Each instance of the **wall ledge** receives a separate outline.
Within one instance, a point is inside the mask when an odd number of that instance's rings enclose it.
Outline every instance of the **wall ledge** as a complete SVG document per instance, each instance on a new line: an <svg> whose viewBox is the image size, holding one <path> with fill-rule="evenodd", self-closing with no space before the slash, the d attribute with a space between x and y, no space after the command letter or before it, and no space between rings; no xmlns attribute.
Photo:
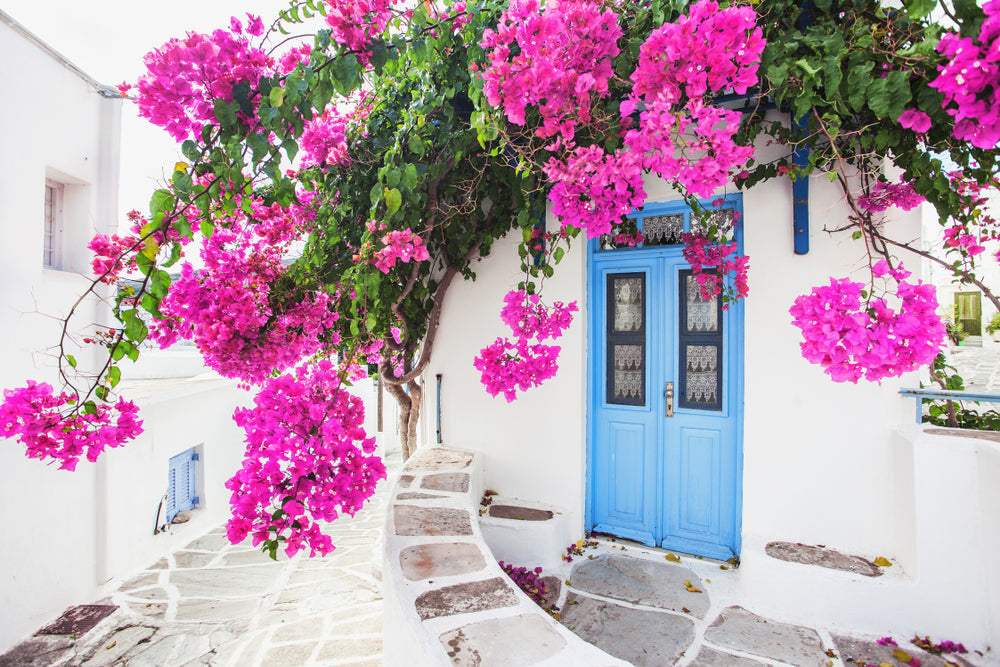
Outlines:
<svg viewBox="0 0 1000 667"><path fill-rule="evenodd" d="M478 506L483 486L483 456L474 452L438 447L422 450L406 462L392 494L387 515L383 559L383 579L385 628L384 658L386 666L403 665L407 667L480 664L595 665L626 665L559 625L515 585L501 569L483 537Z"/></svg>

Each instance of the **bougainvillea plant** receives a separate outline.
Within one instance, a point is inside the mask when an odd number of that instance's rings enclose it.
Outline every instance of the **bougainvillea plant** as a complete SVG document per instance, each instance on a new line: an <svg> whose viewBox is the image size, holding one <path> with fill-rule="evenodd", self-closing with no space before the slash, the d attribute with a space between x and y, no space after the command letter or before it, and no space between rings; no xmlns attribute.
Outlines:
<svg viewBox="0 0 1000 667"><path fill-rule="evenodd" d="M804 337L803 354L841 381L892 377L933 359L939 339L931 289L908 279L895 253L912 252L951 268L958 280L976 285L1000 307L977 273L999 231L982 207L996 180L998 1L945 5L952 28L928 19L935 0L904 0L902 10L871 0L680 2L673 0L492 0L395 4L387 0L295 0L270 27L249 14L209 34L190 33L149 52L146 73L131 87L140 114L179 140L184 158L126 235L96 238L92 292L125 276L113 309L122 326L79 335L106 350L105 362L88 376L69 354L59 354L61 391L38 382L4 392L0 433L20 440L32 455L67 467L135 437L142 427L133 406L116 395L124 358L135 359L148 338L164 346L181 337L193 341L212 368L259 392L253 407L236 415L247 434L246 461L233 480L231 539L252 535L265 549L324 553L332 547L316 523L358 509L383 473L360 426L359 408L343 388L371 368L399 404L404 456L415 448L425 369L432 355L443 303L456 278L474 278L474 263L512 230L519 230L522 278L506 297L502 318L513 334L485 347L475 362L490 393L511 399L557 372L560 335L570 326L576 305L544 302L545 284L580 233L635 248L644 240L626 214L646 203L645 178L670 181L703 223L683 239L703 291L738 300L748 294L748 263L705 205L723 189L824 172L841 183L851 214L836 227L860 239L869 275L861 281L838 279L798 300L794 313ZM946 250L939 254L887 234L885 211L924 200L936 207L945 230ZM76 307L66 316L65 336L78 336ZM882 166L888 156L902 173L889 177ZM769 142L785 149L760 154L754 148ZM557 220L553 230L540 223L548 210ZM295 411L277 407L294 399Z"/></svg>

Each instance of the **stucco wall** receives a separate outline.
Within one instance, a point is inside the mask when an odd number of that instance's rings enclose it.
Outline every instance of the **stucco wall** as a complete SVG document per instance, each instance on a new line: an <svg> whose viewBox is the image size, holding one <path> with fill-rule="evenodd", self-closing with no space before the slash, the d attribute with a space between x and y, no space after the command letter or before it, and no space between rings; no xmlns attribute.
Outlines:
<svg viewBox="0 0 1000 667"><path fill-rule="evenodd" d="M811 179L811 253L798 257L792 252L791 185L782 179L753 188L744 194L745 248L750 257L751 293L746 302L743 535L749 537L820 543L866 553L883 553L892 550L890 431L910 418L913 407L896 395L899 385L916 383L914 378L875 384L838 385L800 356L798 330L791 325L788 310L797 295L829 282L829 276L862 278L862 246L843 234L832 237L823 232L824 225L835 226L847 216L838 187L822 176ZM506 331L498 317L503 295L520 281L514 241L496 244L492 256L477 264L477 280L454 286L446 304L433 360L425 376L431 385L435 374L441 372L443 441L450 446L475 449L486 454L487 485L502 493L564 506L582 532L586 475L586 247L579 241L545 285L545 300L578 300L581 310L562 343L559 376L511 404L486 394L471 363L478 350ZM669 201L677 196L666 184L649 183L649 201ZM434 438L435 396L428 391L425 436ZM919 218L914 214L900 223L919 231Z"/></svg>
<svg viewBox="0 0 1000 667"><path fill-rule="evenodd" d="M0 75L9 94L0 108L0 128L5 156L0 165L0 322L3 326L3 346L0 350L0 388L22 386L27 378L54 381L51 359L37 351L58 341L58 322L49 317L65 312L87 282L73 272L89 269L89 253L84 244L97 231L109 231L115 224L117 203L118 153L121 101L101 98L94 85L4 22L0 20ZM7 439L0 442L0 515L4 546L0 551L0 652L72 603L83 600L98 584L98 534L94 509L99 504L100 470L85 463L75 475L25 458L21 445ZM44 197L46 177L64 183L64 272L42 268ZM106 322L106 312L92 300L81 307L81 322ZM72 349L84 367L93 361L92 355Z"/></svg>
<svg viewBox="0 0 1000 667"><path fill-rule="evenodd" d="M480 373L472 366L475 355L497 337L511 334L499 317L504 295L521 280L515 239L509 238L494 244L491 255L474 266L478 279L453 285L442 310L441 326L430 365L423 375L431 391L425 392L424 434L426 442L434 442L436 398L433 388L436 373L442 375L441 407L442 439L446 446L477 451L485 454L485 486L511 497L537 500L567 509L572 525L582 532L585 483L585 458L586 346L585 243L581 238L560 264L554 278L545 281L545 302L577 300L580 308L570 329L556 342L561 345L558 375L510 404L501 395L492 398L479 382Z"/></svg>

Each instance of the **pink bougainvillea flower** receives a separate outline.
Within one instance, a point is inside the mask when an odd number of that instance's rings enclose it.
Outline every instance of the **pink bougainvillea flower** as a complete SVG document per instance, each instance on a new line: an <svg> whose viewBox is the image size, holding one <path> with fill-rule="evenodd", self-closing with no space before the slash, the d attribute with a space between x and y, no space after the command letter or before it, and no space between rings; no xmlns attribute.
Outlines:
<svg viewBox="0 0 1000 667"><path fill-rule="evenodd" d="M910 109L902 113L898 119L899 124L903 127L911 129L921 134L927 132L931 126L931 119L927 114L918 110Z"/></svg>
<svg viewBox="0 0 1000 667"><path fill-rule="evenodd" d="M878 262L873 268L899 306L894 308L886 298L869 296L864 300L862 293L863 285L846 279L831 279L829 286L813 288L810 294L798 297L790 310L794 326L801 329L803 340L800 344L803 357L812 363L821 365L835 382L855 382L862 378L872 381L898 376L930 363L938 353L945 334L945 326L936 312L938 304L934 287L920 282L913 284L904 279L910 275L901 266L891 271L886 263Z"/></svg>

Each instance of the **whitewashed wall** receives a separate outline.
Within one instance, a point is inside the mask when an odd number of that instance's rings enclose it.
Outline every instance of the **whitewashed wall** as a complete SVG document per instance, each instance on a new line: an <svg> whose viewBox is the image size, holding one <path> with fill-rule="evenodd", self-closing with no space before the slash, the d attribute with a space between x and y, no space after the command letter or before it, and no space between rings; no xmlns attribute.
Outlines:
<svg viewBox="0 0 1000 667"><path fill-rule="evenodd" d="M927 503L915 503L913 468L901 454L893 432L913 422L913 401L897 395L900 387L919 385L918 373L880 383L837 384L800 356L799 330L792 326L788 310L797 296L836 277L864 281L867 273L863 246L847 234L829 235L823 228L841 226L848 216L841 189L822 175L810 180L810 252L802 257L793 253L791 182L779 179L744 192L745 249L750 258L750 294L745 307L745 397L741 593L746 604L775 617L814 622L855 631L935 631L935 623L958 639L983 647L993 626L962 622L991 613L981 596L968 599L968 612L949 624L935 603L944 600L925 582L942 581L954 571L925 548L934 541L925 530L919 543L912 528L929 519ZM444 444L485 453L486 486L506 495L562 506L580 533L584 530L587 422L585 247L579 243L545 287L546 300L577 300L582 308L564 339L559 376L513 403L487 395L471 362L479 349L507 331L498 318L503 294L519 281L514 240L496 244L493 255L477 265L478 280L454 286L443 311L441 332L426 379L431 388L435 374L442 374L442 427ZM884 556L896 564L885 581L863 580L851 584L852 595L864 590L870 605L863 612L842 595L825 600L810 593L844 586L826 569L800 567L795 584L783 587L773 559L764 556L764 546L772 540L818 544L870 558ZM887 230L901 238L920 238L921 213L892 211ZM974 533L988 515L970 505L954 522ZM433 440L436 396L428 390L424 437ZM676 199L669 185L649 183L650 202ZM985 560L988 552L978 547L975 566L993 582L999 575ZM910 607L890 621L896 599L892 591L904 591ZM917 279L923 268L914 257L901 257ZM963 480L946 476L938 482L959 492ZM983 507L996 501L983 485ZM997 538L995 531L978 538L992 544Z"/></svg>
<svg viewBox="0 0 1000 667"><path fill-rule="evenodd" d="M118 154L121 101L101 98L94 83L24 34L0 12L0 75L7 93L0 109L0 134L5 153L0 165L0 323L4 327L0 354L0 388L22 386L27 378L54 381L50 359L35 352L58 341L58 322L49 317L65 312L88 281L74 273L89 270L89 253L84 244L96 232L114 228L117 204ZM0 522L4 530L0 552L0 652L94 590L98 582L98 532L94 508L98 507L99 470L84 463L75 475L25 458L21 445L5 439L0 442ZM42 269L44 195L47 176L65 183L64 271ZM90 301L82 307L81 322L106 322L106 312ZM81 366L92 364L93 356L80 353Z"/></svg>

